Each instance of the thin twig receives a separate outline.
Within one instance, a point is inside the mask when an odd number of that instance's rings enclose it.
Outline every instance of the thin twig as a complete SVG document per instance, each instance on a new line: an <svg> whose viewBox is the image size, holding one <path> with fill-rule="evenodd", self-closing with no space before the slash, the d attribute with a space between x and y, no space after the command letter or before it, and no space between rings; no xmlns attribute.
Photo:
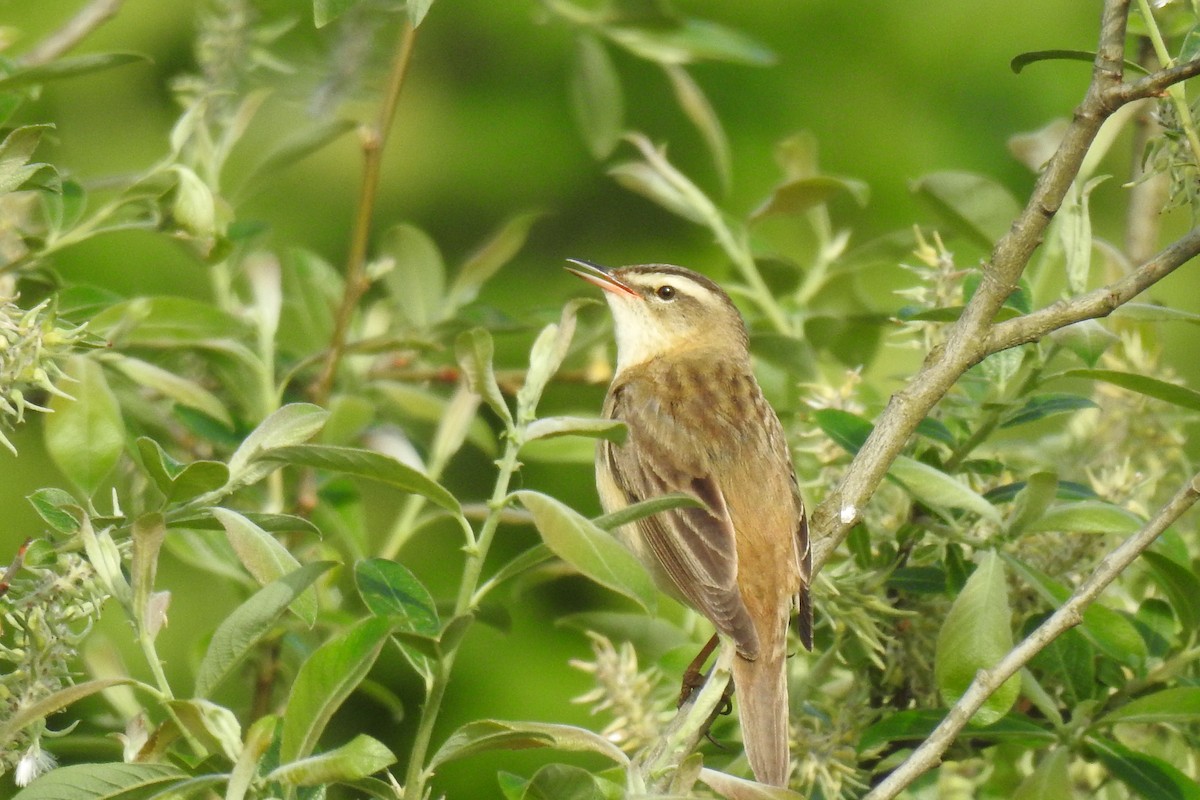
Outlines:
<svg viewBox="0 0 1200 800"><path fill-rule="evenodd" d="M1197 474L1142 528L1105 557L1066 602L1024 640L1005 655L993 668L981 671L934 731L904 762L866 796L863 800L890 800L922 774L936 765L957 736L983 704L1003 683L1014 675L1053 640L1082 621L1083 611L1169 526L1200 499L1200 474Z"/></svg>
<svg viewBox="0 0 1200 800"><path fill-rule="evenodd" d="M125 0L91 0L70 19L59 28L47 36L19 59L20 64L27 67L38 66L52 61L74 48L93 31L116 15Z"/></svg>
<svg viewBox="0 0 1200 800"><path fill-rule="evenodd" d="M1084 320L1104 317L1193 258L1200 254L1200 226L1191 231L1119 281L1010 320L994 325L987 339L984 351L990 354L1039 339L1050 332Z"/></svg>
<svg viewBox="0 0 1200 800"><path fill-rule="evenodd" d="M364 271L373 215L381 174L383 152L408 70L415 44L416 28L407 20L403 27L377 121L361 131L364 164L362 182L347 262L343 295L336 317L331 341L323 367L311 391L316 403L323 404L328 398L338 366L346 349L346 341L351 319L369 285Z"/></svg>
<svg viewBox="0 0 1200 800"><path fill-rule="evenodd" d="M1138 99L1159 97L1170 87L1186 80L1200 75L1200 58L1157 71L1138 80L1122 86L1116 93L1122 103Z"/></svg>

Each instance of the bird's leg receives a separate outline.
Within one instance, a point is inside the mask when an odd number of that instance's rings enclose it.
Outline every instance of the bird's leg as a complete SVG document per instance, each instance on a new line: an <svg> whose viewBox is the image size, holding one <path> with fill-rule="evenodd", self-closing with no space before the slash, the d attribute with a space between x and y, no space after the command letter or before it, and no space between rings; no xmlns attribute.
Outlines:
<svg viewBox="0 0 1200 800"><path fill-rule="evenodd" d="M701 687L704 683L706 676L702 674L702 668L719 643L718 635L714 633L712 637L701 649L697 655L684 671L681 683L681 690L677 702L677 708L682 706L691 696L695 690ZM723 702L722 708L728 704Z"/></svg>
<svg viewBox="0 0 1200 800"><path fill-rule="evenodd" d="M703 685L711 673L701 674L704 665L719 643L718 635L714 634L684 671L682 679L681 691L676 706L681 707L690 697L694 691ZM724 689L721 700L701 728L702 735L719 748L725 748L711 736L710 729L718 716L731 714L732 708L731 698L734 691L734 686L731 680Z"/></svg>

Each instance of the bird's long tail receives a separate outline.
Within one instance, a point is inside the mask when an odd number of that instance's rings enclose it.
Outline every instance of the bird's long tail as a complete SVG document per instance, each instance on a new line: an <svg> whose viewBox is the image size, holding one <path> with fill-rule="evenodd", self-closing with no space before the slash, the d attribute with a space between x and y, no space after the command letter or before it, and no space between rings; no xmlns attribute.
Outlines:
<svg viewBox="0 0 1200 800"><path fill-rule="evenodd" d="M790 762L788 743L788 694L785 669L786 645L781 636L778 642L766 643L756 660L748 660L739 655L734 660L732 671L740 717L744 747L753 773L759 782L782 787L787 785Z"/></svg>

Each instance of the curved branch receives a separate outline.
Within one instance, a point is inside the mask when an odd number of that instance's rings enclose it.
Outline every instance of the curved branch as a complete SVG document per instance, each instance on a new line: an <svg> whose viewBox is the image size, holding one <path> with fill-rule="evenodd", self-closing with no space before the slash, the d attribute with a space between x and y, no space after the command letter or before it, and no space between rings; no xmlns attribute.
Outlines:
<svg viewBox="0 0 1200 800"><path fill-rule="evenodd" d="M1200 227L1197 227L1119 281L1011 320L996 324L990 332L984 348L989 355L1012 347L1034 341L1053 331L1083 320L1106 316L1193 258L1200 254Z"/></svg>
<svg viewBox="0 0 1200 800"><path fill-rule="evenodd" d="M1197 474L1143 527L1101 560L1092 573L1075 591L1070 598L1025 639L1008 653L991 670L982 670L931 735L892 773L865 796L864 800L890 800L922 774L939 763L943 754L989 696L1056 638L1082 621L1082 613L1162 532L1200 499L1200 474Z"/></svg>
<svg viewBox="0 0 1200 800"><path fill-rule="evenodd" d="M949 331L945 343L929 353L920 370L901 391L892 396L870 436L854 458L842 480L813 512L814 548L814 575L847 535L859 516L861 507L870 498L922 419L969 368L989 355L985 347L995 315L1016 285L1076 176L1101 124L1121 105L1112 100L1123 79L1124 44L1130 0L1107 0L1103 13L1100 38L1091 83L1063 139L1038 180L1029 201L1008 232L996 243L979 287Z"/></svg>

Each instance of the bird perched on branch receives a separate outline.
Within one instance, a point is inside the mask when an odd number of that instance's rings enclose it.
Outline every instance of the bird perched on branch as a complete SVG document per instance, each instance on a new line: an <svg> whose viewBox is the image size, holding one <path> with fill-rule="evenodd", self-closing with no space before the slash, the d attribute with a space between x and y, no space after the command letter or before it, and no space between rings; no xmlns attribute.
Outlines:
<svg viewBox="0 0 1200 800"><path fill-rule="evenodd" d="M789 769L786 661L788 620L797 612L801 642L811 650L812 610L809 598L811 563L806 516L780 420L765 400L751 368L745 324L727 294L710 279L686 268L657 264L609 268L573 259L571 272L603 289L614 319L618 361L603 409L607 417L625 422L629 433L624 443L600 442L596 462L598 490L605 512L676 491L694 495L704 506L672 509L621 527L618 534L647 567L662 589L706 616L737 651L732 671L746 756L759 782L785 786Z"/></svg>

